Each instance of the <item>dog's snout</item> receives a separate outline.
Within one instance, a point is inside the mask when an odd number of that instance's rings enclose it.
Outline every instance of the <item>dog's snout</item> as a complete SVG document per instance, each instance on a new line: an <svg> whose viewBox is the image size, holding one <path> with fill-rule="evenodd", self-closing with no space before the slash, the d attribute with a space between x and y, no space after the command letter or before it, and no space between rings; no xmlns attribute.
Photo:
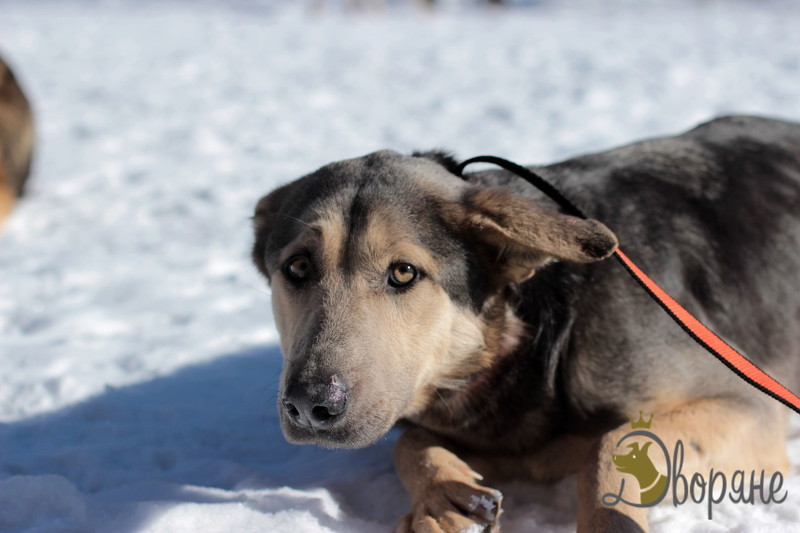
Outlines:
<svg viewBox="0 0 800 533"><path fill-rule="evenodd" d="M330 426L343 416L347 407L347 394L346 387L337 376L333 375L325 383L303 384L296 382L292 383L287 387L282 401L283 407L289 420L302 427L317 429L324 429Z"/></svg>

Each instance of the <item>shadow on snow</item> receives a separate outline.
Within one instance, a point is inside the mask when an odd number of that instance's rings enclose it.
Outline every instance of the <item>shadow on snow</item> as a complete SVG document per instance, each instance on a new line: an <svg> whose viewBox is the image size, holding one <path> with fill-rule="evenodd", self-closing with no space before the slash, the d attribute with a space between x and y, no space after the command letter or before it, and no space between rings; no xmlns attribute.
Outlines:
<svg viewBox="0 0 800 533"><path fill-rule="evenodd" d="M236 501L236 491L289 487L296 489L328 488L345 511L367 520L391 523L400 515L385 509L405 509L408 504L391 467L391 449L396 436L394 431L370 448L359 450L328 450L312 446L298 446L287 443L281 434L276 407L281 358L276 345L227 355L139 384L117 388L108 387L102 394L56 412L0 426L0 476L8 482L12 476L62 476L94 502L110 505L149 501L206 503ZM276 512L291 507L297 495L290 490L287 496L271 495L267 506L259 505L259 511ZM150 518L146 511L130 515L123 527L131 532ZM358 488L366 484L386 494L370 496L369 503L361 501ZM394 500L393 504L375 506L376 498ZM192 490L196 487L211 487L225 490ZM71 489L62 478L51 478ZM4 497L0 492L0 508Z"/></svg>

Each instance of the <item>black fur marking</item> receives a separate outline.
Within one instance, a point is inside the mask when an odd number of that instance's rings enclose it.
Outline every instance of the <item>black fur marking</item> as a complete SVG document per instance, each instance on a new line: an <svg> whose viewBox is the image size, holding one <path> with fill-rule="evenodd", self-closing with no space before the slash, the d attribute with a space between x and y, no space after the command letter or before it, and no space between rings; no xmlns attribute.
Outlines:
<svg viewBox="0 0 800 533"><path fill-rule="evenodd" d="M419 157L429 159L441 165L447 170L455 175L459 175L460 166L458 161L452 153L446 150L436 149L437 150L425 151L416 151L412 152L412 157Z"/></svg>
<svg viewBox="0 0 800 533"><path fill-rule="evenodd" d="M598 259L606 256L613 247L613 243L610 242L602 236L599 235L594 238L590 237L578 239L578 244L580 245L581 249L587 256Z"/></svg>

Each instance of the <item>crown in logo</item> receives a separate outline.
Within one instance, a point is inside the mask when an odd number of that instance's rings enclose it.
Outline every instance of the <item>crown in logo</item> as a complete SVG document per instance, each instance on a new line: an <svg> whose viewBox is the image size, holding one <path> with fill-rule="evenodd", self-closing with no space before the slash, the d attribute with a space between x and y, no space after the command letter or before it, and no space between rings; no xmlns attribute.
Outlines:
<svg viewBox="0 0 800 533"><path fill-rule="evenodd" d="M640 409L639 416L638 420L634 420L632 416L628 415L631 425L631 429L649 429L651 425L653 417L653 414L646 420L643 419L643 413Z"/></svg>

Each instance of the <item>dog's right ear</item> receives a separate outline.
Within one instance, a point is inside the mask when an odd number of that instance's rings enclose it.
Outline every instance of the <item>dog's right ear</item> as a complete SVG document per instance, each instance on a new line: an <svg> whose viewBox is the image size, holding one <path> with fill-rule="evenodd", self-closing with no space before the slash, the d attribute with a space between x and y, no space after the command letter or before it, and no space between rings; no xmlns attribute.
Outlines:
<svg viewBox="0 0 800 533"><path fill-rule="evenodd" d="M253 229L255 234L255 240L252 251L252 258L255 265L262 274L270 281L270 276L266 264L266 254L267 246L276 227L281 209L287 199L291 184L287 184L277 189L260 199L256 206L254 214L252 218Z"/></svg>
<svg viewBox="0 0 800 533"><path fill-rule="evenodd" d="M553 260L580 263L600 261L610 256L617 247L617 238L606 226L595 220L586 220L556 212L502 188L468 189L458 205L445 210L444 216L465 231L490 269L506 281L517 283L524 281L533 275L536 269Z"/></svg>

